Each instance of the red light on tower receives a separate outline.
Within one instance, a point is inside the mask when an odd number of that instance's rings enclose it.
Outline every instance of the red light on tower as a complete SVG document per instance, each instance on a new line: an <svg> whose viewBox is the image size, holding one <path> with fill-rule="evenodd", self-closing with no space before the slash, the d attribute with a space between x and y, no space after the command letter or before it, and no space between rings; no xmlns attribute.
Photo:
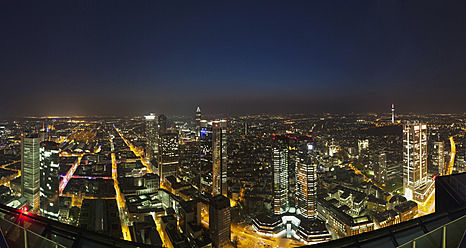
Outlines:
<svg viewBox="0 0 466 248"><path fill-rule="evenodd" d="M22 214L23 213L27 213L28 209L28 207L27 206L23 206L21 209Z"/></svg>

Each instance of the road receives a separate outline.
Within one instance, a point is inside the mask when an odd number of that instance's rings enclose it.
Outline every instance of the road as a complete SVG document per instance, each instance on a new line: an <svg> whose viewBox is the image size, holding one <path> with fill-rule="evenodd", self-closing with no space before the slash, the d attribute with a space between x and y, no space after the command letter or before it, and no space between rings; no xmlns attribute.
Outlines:
<svg viewBox="0 0 466 248"><path fill-rule="evenodd" d="M125 202L124 198L121 193L119 186L119 183L117 179L117 167L116 156L113 149L113 145L112 147L112 151L111 155L112 161L112 177L114 181L114 186L116 194L116 199L118 207L120 218L123 237L126 240L131 241L131 236L127 223L128 219L127 212L125 208ZM113 143L113 140L111 140L111 143Z"/></svg>
<svg viewBox="0 0 466 248"><path fill-rule="evenodd" d="M59 195L61 196L63 192L66 187L67 184L72 177L80 163L82 158L85 155L83 154L82 154L78 156L78 160L77 161L70 169L67 173L65 177L60 181L59 190Z"/></svg>
<svg viewBox="0 0 466 248"><path fill-rule="evenodd" d="M145 166L146 166L148 172L150 173L154 173L150 165L143 156L143 152L139 151L133 146L131 142L124 138L124 137L118 128L115 127L115 129L126 144L134 154L140 158L141 163Z"/></svg>
<svg viewBox="0 0 466 248"><path fill-rule="evenodd" d="M451 155L449 165L447 169L447 170L446 174L449 175L451 174L454 166L455 157L456 153L456 147L455 142L453 136L452 136L448 139L450 140L451 148Z"/></svg>

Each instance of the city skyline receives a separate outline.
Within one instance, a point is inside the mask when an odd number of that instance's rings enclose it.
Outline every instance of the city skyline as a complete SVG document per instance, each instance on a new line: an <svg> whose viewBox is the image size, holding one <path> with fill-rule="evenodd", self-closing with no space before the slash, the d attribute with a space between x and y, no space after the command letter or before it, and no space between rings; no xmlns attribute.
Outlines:
<svg viewBox="0 0 466 248"><path fill-rule="evenodd" d="M161 113L190 114L194 105L213 113L248 114L271 113L374 112L387 113L392 102L397 106L397 113L448 113L463 112L465 84L464 58L466 54L466 19L463 14L466 7L464 2L446 3L418 1L364 2L346 2L342 1L321 3L298 1L291 3L264 1L227 3L211 2L201 5L183 2L141 2L129 4L125 2L66 2L58 1L53 3L11 2L5 4L2 12L4 37L0 42L2 49L0 81L5 93L3 101L13 103L12 107L3 110L0 116L77 115L140 115L154 111Z"/></svg>

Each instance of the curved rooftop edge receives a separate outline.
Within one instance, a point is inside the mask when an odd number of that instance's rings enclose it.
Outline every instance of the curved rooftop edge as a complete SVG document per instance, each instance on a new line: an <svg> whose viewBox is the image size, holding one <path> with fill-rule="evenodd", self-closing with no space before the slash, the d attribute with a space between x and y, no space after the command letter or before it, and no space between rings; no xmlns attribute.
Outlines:
<svg viewBox="0 0 466 248"><path fill-rule="evenodd" d="M17 209L0 204L0 226L3 239L0 243L6 242L9 247L25 247L25 241L29 247L36 247L40 242L44 244L50 243L59 247L86 248L86 247L99 248L113 247L130 248L136 247L147 248L158 247L150 245L119 239L96 232L86 230L82 228L63 223ZM22 227L28 231L21 231ZM43 247L50 247L49 244ZM23 235L27 233L25 238Z"/></svg>
<svg viewBox="0 0 466 248"><path fill-rule="evenodd" d="M398 247L410 242L441 227L461 218L465 224L466 222L466 218L462 218L466 215L466 206L462 206L461 208L446 212L437 212L404 222L372 231L327 242L313 245L301 246L312 248L316 247L323 248L366 247L375 247L379 248ZM463 226L462 235L464 235L466 225L460 224ZM464 236L458 236L459 240L464 239Z"/></svg>

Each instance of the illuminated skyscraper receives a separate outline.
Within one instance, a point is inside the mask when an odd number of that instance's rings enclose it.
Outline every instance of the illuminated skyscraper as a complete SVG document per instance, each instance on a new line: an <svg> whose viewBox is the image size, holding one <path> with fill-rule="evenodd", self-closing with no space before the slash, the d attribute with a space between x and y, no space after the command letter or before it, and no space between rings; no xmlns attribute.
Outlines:
<svg viewBox="0 0 466 248"><path fill-rule="evenodd" d="M59 191L60 175L58 174L59 164L59 152L58 143L47 141L40 143L40 170L41 174L40 187L40 212L43 216L54 219L58 219L59 209Z"/></svg>
<svg viewBox="0 0 466 248"><path fill-rule="evenodd" d="M22 136L21 145L21 188L22 196L27 199L32 210L31 212L39 213L40 203L40 154L39 150L40 142L40 138L36 135L31 135L26 137Z"/></svg>
<svg viewBox="0 0 466 248"><path fill-rule="evenodd" d="M154 157L158 152L158 134L157 119L155 113L150 113L150 115L146 116L145 115L146 125L145 130L147 141L147 152L151 160L155 158Z"/></svg>
<svg viewBox="0 0 466 248"><path fill-rule="evenodd" d="M413 200L422 201L424 188L427 182L427 125L418 123L408 123L404 125L403 138L403 188L405 197L409 200Z"/></svg>
<svg viewBox="0 0 466 248"><path fill-rule="evenodd" d="M212 194L215 195L221 194L227 197L227 120L221 120L219 121L214 121L212 124L212 166L213 164L212 173L212 186L213 190Z"/></svg>
<svg viewBox="0 0 466 248"><path fill-rule="evenodd" d="M160 135L167 132L167 117L164 115L159 115L158 120L158 125L159 129L158 127L159 135Z"/></svg>
<svg viewBox="0 0 466 248"><path fill-rule="evenodd" d="M306 218L314 218L316 209L317 178L316 171L316 159L314 155L310 150L305 151L300 151L297 160L297 184L298 208L302 216Z"/></svg>
<svg viewBox="0 0 466 248"><path fill-rule="evenodd" d="M272 153L273 153L273 192L273 208L275 214L282 214L288 210L288 162L289 164L288 138L283 136L274 136L273 139Z"/></svg>
<svg viewBox="0 0 466 248"><path fill-rule="evenodd" d="M158 171L160 179L163 181L165 177L172 175L176 177L177 175L179 159L179 148L178 135L175 133L161 133L159 137L159 141L158 164Z"/></svg>
<svg viewBox="0 0 466 248"><path fill-rule="evenodd" d="M432 161L433 169L434 174L443 175L445 174L445 166L444 147L444 143L443 141L441 142L434 142L433 144L432 157Z"/></svg>
<svg viewBox="0 0 466 248"><path fill-rule="evenodd" d="M381 153L377 156L377 160L375 161L374 172L375 176L375 180L379 183L381 183L387 180L387 162L386 155L385 153Z"/></svg>
<svg viewBox="0 0 466 248"><path fill-rule="evenodd" d="M211 125L205 120L201 120L200 123L201 129L199 145L200 145L200 189L208 194L212 194L213 189L212 188L212 147L212 132Z"/></svg>
<svg viewBox="0 0 466 248"><path fill-rule="evenodd" d="M196 133L196 138L198 139L200 138L201 128L201 120L202 116L200 108L198 106L196 113L195 123Z"/></svg>
<svg viewBox="0 0 466 248"><path fill-rule="evenodd" d="M210 200L209 213L209 232L212 242L212 246L218 248L222 247L226 247L230 243L231 237L231 227L230 206L230 202L228 198L222 195L217 195Z"/></svg>

